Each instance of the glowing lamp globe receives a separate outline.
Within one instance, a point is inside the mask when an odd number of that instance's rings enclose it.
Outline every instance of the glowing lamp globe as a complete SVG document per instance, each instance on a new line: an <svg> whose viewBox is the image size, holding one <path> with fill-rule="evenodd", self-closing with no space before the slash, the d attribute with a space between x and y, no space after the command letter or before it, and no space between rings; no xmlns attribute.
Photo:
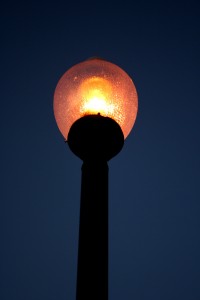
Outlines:
<svg viewBox="0 0 200 300"><path fill-rule="evenodd" d="M71 145L70 132L76 123L82 123L81 126L85 128L86 131L91 129L91 127L99 128L99 120L104 118L104 132L105 132L112 120L119 126L123 136L123 141L129 134L135 122L138 108L138 101L137 92L133 82L126 72L116 65L107 61L97 58L91 58L72 67L62 76L57 85L54 96L54 111L55 117L58 127L66 141ZM108 133L112 136L115 130L114 128ZM85 126L85 121L78 122L78 120L85 120L89 120ZM79 139L83 134L84 133L79 133Z"/></svg>

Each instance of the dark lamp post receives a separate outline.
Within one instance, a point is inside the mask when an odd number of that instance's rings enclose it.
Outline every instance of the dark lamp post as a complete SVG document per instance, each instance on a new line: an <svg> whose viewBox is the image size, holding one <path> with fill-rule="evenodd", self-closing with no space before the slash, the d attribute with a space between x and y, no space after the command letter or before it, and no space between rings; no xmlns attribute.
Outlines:
<svg viewBox="0 0 200 300"><path fill-rule="evenodd" d="M54 99L54 113L58 127L68 144L73 153L83 160L82 173L79 241L76 300L108 300L108 167L107 162L113 157L119 153L123 146L124 140L130 132L134 124L136 118L138 106L138 101L136 89L130 77L120 68L114 64L98 58L94 58L85 61L74 66L65 73L58 82L55 92Z"/></svg>

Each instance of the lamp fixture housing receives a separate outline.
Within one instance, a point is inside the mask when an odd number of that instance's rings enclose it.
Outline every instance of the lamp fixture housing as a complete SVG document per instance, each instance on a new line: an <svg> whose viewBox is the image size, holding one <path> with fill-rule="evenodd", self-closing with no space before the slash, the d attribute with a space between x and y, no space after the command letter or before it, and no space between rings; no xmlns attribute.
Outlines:
<svg viewBox="0 0 200 300"><path fill-rule="evenodd" d="M124 138L126 138L130 132L135 122L138 109L138 98L135 86L132 80L126 72L116 65L110 62L97 58L93 58L75 65L72 67L62 76L57 85L54 95L54 114L58 127L64 138L68 141L68 136L71 126L79 119L85 116L94 115L101 115L101 116L113 119L120 127L123 133Z"/></svg>

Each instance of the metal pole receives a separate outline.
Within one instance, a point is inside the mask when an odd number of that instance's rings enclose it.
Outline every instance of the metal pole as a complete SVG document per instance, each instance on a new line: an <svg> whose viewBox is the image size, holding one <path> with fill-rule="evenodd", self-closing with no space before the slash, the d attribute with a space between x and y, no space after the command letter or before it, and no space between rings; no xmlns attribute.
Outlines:
<svg viewBox="0 0 200 300"><path fill-rule="evenodd" d="M89 161L84 161L82 167L81 203L80 212L79 242L78 259L77 286L76 300L108 300L108 168L107 161L99 159L95 160L94 159Z"/></svg>
<svg viewBox="0 0 200 300"><path fill-rule="evenodd" d="M119 125L112 119L108 117L104 117L99 114L97 115L87 115L75 121L70 129L68 136L68 144L73 153L83 160L82 173L81 201L80 216L79 239L78 259L77 282L77 287L76 300L108 300L108 167L107 162L112 158L119 153L123 146L124 142L124 135Z"/></svg>

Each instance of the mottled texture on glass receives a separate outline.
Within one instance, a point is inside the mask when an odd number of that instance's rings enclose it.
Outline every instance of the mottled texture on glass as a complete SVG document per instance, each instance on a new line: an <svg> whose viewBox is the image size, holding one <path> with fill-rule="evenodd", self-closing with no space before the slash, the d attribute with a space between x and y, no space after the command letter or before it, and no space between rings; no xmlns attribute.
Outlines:
<svg viewBox="0 0 200 300"><path fill-rule="evenodd" d="M76 120L85 115L96 114L100 113L103 116L109 117L115 120L120 126L123 132L125 139L130 132L134 124L136 118L138 106L138 99L136 89L130 77L120 68L114 64L100 59L95 58L93 59L87 60L72 67L62 76L57 85L54 96L54 112L57 124L63 136L67 140L69 129Z"/></svg>

